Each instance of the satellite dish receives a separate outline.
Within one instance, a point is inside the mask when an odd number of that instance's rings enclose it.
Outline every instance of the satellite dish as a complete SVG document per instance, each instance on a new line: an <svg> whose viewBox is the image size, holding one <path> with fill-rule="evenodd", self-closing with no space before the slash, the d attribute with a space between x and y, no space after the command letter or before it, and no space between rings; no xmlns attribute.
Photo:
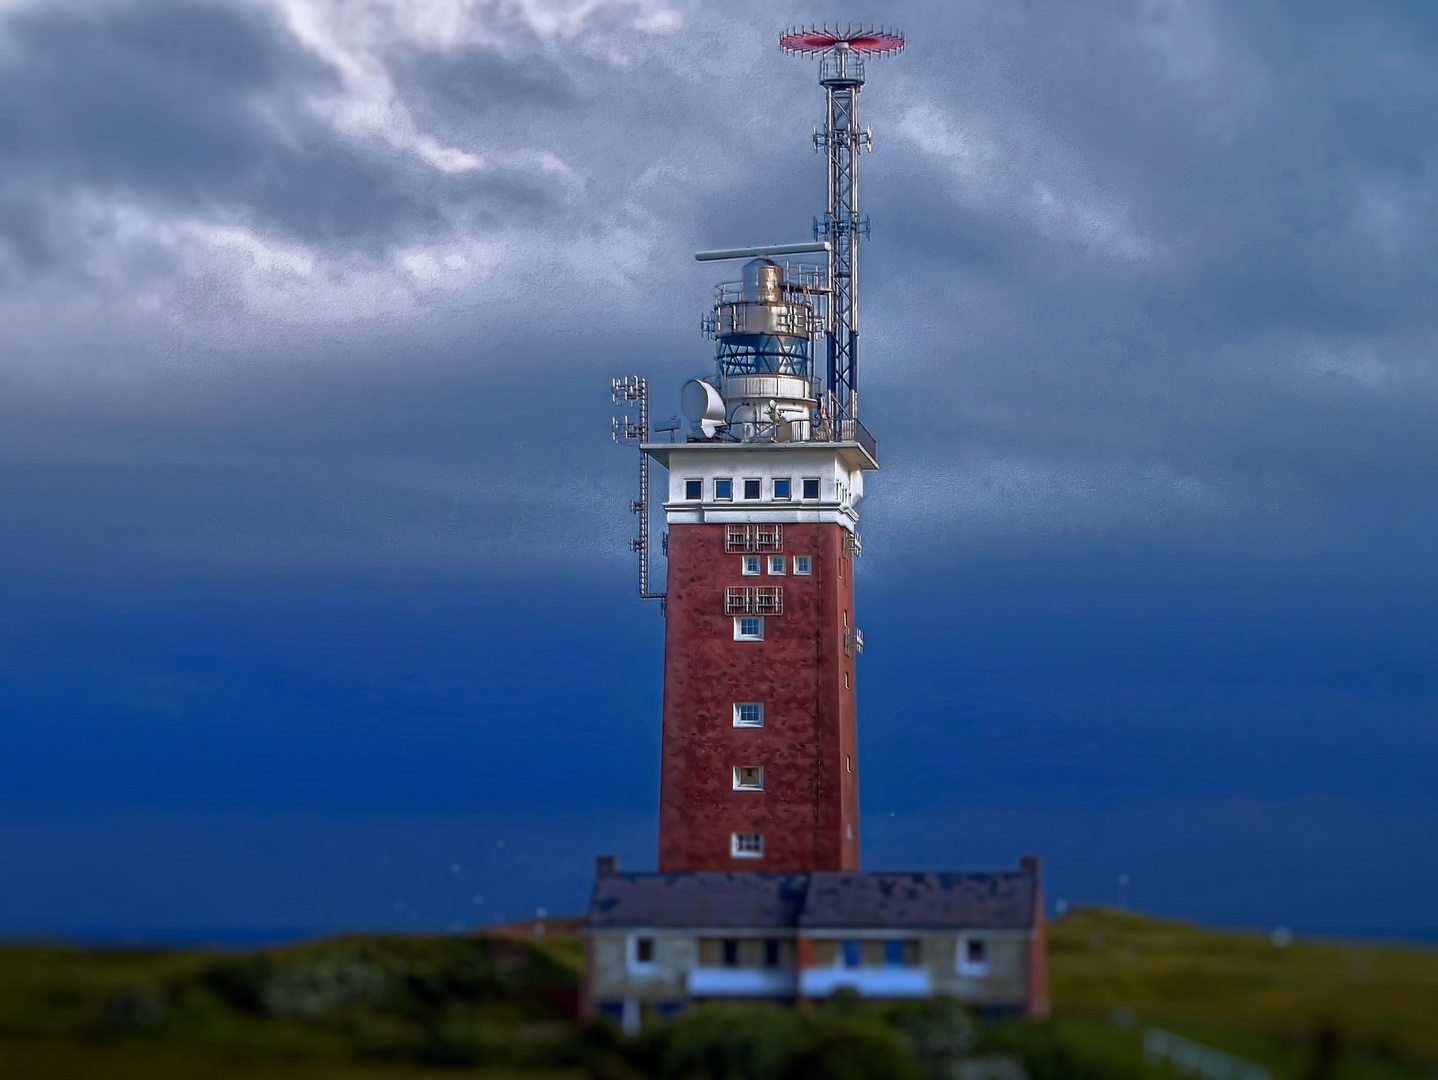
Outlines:
<svg viewBox="0 0 1438 1080"><path fill-rule="evenodd" d="M726 418L726 407L723 398L713 385L701 380L691 379L681 389L681 407L695 434L705 438L712 438L720 427L724 426Z"/></svg>

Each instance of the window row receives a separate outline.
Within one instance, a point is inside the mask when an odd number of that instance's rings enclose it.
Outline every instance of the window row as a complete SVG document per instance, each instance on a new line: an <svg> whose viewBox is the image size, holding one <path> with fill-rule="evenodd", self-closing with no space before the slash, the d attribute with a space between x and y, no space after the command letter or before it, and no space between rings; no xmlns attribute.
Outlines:
<svg viewBox="0 0 1438 1080"><path fill-rule="evenodd" d="M769 497L775 501L792 501L794 497L794 482L792 478L772 478L769 482ZM712 482L712 497L714 501L735 501L735 480L731 478L715 478ZM763 499L764 481L759 478L744 478L739 481L742 500L755 501ZM685 483L685 501L701 501L704 497L705 480L699 478L686 478ZM800 497L804 500L817 500L820 496L820 480L816 478L802 478L799 482Z"/></svg>
<svg viewBox="0 0 1438 1080"><path fill-rule="evenodd" d="M726 525L726 552L783 552L783 526L779 524L751 525Z"/></svg>
<svg viewBox="0 0 1438 1080"><path fill-rule="evenodd" d="M788 571L788 560L783 556L771 555L767 557L756 555L746 555L741 557L741 571L744 576L756 576L762 574L767 563L767 573L772 576L785 576ZM800 555L793 558L793 574L797 576L812 576L813 556Z"/></svg>
<svg viewBox="0 0 1438 1080"><path fill-rule="evenodd" d="M743 586L730 586L725 588L725 614L732 615L778 616L783 614L783 587L775 586L747 587ZM736 628L736 639L740 639ZM762 637L762 625L759 631Z"/></svg>
<svg viewBox="0 0 1438 1080"><path fill-rule="evenodd" d="M931 950L941 950L935 960L947 960L947 944L909 939L820 940L813 941L814 966L847 968L920 967ZM698 961L700 966L750 969L788 967L796 965L796 948L793 939L765 938L726 939L700 938L698 942ZM988 942L981 937L963 936L957 943L954 953L954 966L958 975L974 978L987 976L990 972ZM657 971L658 953L656 938L646 935L635 935L628 940L627 966L638 974ZM755 836L759 834L734 834L738 836Z"/></svg>

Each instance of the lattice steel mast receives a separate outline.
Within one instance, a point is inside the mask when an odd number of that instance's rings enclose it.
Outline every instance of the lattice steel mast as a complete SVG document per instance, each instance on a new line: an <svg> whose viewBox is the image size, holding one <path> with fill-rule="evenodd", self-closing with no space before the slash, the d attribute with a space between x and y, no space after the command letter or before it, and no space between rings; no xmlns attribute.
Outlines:
<svg viewBox="0 0 1438 1080"><path fill-rule="evenodd" d="M828 276L832 293L828 307L827 408L836 422L857 419L859 342L858 293L858 240L869 234L869 222L859 209L858 160L863 151L872 149L871 132L858 126L858 99L865 80L864 57L894 54L904 49L903 34L890 29L821 26L791 29L780 38L781 47L789 54L820 57L820 83L826 90L827 105L825 128L814 133L815 150L828 153L828 203L824 216L815 220L815 239L830 241Z"/></svg>

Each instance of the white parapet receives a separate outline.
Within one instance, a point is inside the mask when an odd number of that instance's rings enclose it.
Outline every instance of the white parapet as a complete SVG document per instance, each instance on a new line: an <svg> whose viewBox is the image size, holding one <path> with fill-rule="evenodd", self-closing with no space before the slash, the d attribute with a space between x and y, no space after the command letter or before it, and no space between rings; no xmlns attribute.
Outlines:
<svg viewBox="0 0 1438 1080"><path fill-rule="evenodd" d="M756 968L696 967L688 971L687 987L690 997L790 998L795 996L798 984L797 973L793 968Z"/></svg>
<svg viewBox="0 0 1438 1080"><path fill-rule="evenodd" d="M932 996L933 984L927 969L894 966L865 968L820 967L804 968L800 974L799 989L801 996L818 998L827 997L842 989L852 989L864 997L885 998L914 998Z"/></svg>

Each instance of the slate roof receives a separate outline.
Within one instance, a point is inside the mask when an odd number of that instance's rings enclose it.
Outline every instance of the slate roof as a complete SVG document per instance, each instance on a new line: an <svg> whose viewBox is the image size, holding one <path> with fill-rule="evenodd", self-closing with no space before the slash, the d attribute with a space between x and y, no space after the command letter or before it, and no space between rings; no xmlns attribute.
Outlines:
<svg viewBox="0 0 1438 1080"><path fill-rule="evenodd" d="M1028 929L1033 926L1038 886L1037 870L984 873L869 873L819 872L808 874L720 873L614 874L598 877L587 922L591 928L641 927L687 929L867 929L888 928L937 929Z"/></svg>
<svg viewBox="0 0 1438 1080"><path fill-rule="evenodd" d="M755 929L795 927L809 881L806 874L733 873L709 872L680 874L614 874L597 878L588 921L591 927L751 928Z"/></svg>
<svg viewBox="0 0 1438 1080"><path fill-rule="evenodd" d="M989 873L869 873L819 872L812 874L798 925L803 927L843 929L892 928L1026 929L1032 926L1038 882L1034 875L1022 871Z"/></svg>

